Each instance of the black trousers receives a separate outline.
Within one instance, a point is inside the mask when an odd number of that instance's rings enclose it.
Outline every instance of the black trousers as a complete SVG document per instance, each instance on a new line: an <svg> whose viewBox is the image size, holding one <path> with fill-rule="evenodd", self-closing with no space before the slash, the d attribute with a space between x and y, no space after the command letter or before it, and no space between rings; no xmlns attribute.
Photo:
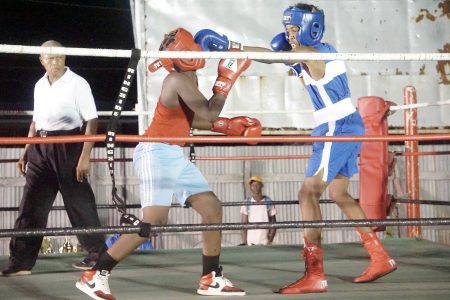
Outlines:
<svg viewBox="0 0 450 300"><path fill-rule="evenodd" d="M46 227L49 214L58 191L60 191L68 217L73 227L79 227L100 226L99 216L97 212L94 194L90 185L86 180L80 183L76 179L76 167L83 147L83 143L68 143L66 144L42 144L30 145L27 151L28 161L24 191L19 210L19 215L15 223L15 229L41 228ZM12 237L10 244L10 264L25 270L31 270L36 263L43 237ZM91 235L79 235L78 240L88 253L89 258L96 259L100 253L106 249L104 235L93 234Z"/></svg>

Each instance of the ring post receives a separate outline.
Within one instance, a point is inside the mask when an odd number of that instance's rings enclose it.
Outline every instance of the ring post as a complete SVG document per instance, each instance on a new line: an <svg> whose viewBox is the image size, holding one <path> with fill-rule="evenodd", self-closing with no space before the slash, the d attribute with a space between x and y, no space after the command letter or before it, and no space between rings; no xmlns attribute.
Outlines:
<svg viewBox="0 0 450 300"><path fill-rule="evenodd" d="M364 212L369 219L386 219L389 205L387 190L389 168L388 165L388 141L380 142L363 142L359 160L360 170L359 203ZM387 136L388 132L388 124L387 117L389 110L389 105L383 98L373 96L358 97L358 110L364 122L366 132L365 136ZM375 231L384 231L386 226L377 226L372 228Z"/></svg>
<svg viewBox="0 0 450 300"><path fill-rule="evenodd" d="M406 172L406 189L410 200L420 200L419 189L419 173L418 156L405 156ZM417 109L410 108L404 111L405 135L417 135L418 133ZM417 99L415 87L410 86L406 86L404 89L404 104L417 104ZM420 218L420 204L407 204L407 218ZM421 237L421 226L408 226L407 233L409 237ZM418 152L418 141L405 141L405 152Z"/></svg>

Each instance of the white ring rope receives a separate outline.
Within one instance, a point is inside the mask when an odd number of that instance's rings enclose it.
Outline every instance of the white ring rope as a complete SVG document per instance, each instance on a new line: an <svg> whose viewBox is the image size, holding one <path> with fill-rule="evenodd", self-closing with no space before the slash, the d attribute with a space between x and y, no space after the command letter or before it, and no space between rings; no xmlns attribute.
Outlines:
<svg viewBox="0 0 450 300"><path fill-rule="evenodd" d="M272 111L274 110L264 111L224 111L223 114L295 114L312 113L315 111L312 109L304 109L302 110L280 110ZM429 103L429 102L413 104L403 105L393 105L388 108L392 111L411 109L418 108L433 106L439 106L446 105L450 104L450 100L443 101L439 101L435 103Z"/></svg>
<svg viewBox="0 0 450 300"><path fill-rule="evenodd" d="M302 110L279 110L275 111L271 110L265 111L244 111L246 110L238 111L223 111L223 115L230 114L234 115L259 114L298 114L311 113L315 111L311 109L304 109ZM426 107L435 106L450 105L450 100L446 100L444 101L439 101L435 103L431 103L427 102L414 104L390 106L390 110L393 111L410 109ZM33 111L0 110L0 115L19 116L33 116ZM153 115L153 112L143 111L140 112L136 111L122 111L121 114L122 116L126 116ZM111 116L112 111L99 111L96 113L100 116Z"/></svg>
<svg viewBox="0 0 450 300"><path fill-rule="evenodd" d="M412 109L416 108L434 106L438 106L450 104L450 100L446 100L444 101L439 101L435 103L429 103L429 102L413 104L403 105L390 106L390 110L392 111L401 110Z"/></svg>
<svg viewBox="0 0 450 300"><path fill-rule="evenodd" d="M206 52L184 51L141 51L141 57L164 58L246 58L264 60L269 60L273 59L282 60L333 60L331 59L360 61L365 60L373 61L388 60L450 60L450 53L304 53L276 52ZM0 53L31 54L45 54L66 55L85 56L108 57L122 57L127 58L131 56L131 50L87 48L52 47L30 46L0 44ZM390 106L390 110L393 111L432 106L437 106L450 104L450 100L433 103L428 102L415 104ZM311 113L315 110L309 109L301 110L278 110L258 111L257 114L300 114ZM29 115L33 115L33 111L24 111L0 110L0 115L13 115L18 116ZM153 112L122 111L120 115L125 116L153 115ZM224 114L238 115L245 114L254 114L254 111L225 111ZM98 116L110 116L112 111L99 111Z"/></svg>
<svg viewBox="0 0 450 300"><path fill-rule="evenodd" d="M280 52L218 52L174 51L149 51L141 50L141 57L154 58L204 58L208 59L237 58L245 58L263 60L278 60L282 61L297 60L341 60L364 61L445 61L450 60L450 53L302 53ZM0 44L0 53L31 54L45 54L64 55L85 56L108 57L120 57L127 58L131 57L131 50L84 48L54 47L26 46L16 45Z"/></svg>

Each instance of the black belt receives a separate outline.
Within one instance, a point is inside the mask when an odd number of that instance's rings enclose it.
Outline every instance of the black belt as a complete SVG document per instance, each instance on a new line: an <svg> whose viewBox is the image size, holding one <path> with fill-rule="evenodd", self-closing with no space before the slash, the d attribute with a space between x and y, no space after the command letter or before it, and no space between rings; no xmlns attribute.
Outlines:
<svg viewBox="0 0 450 300"><path fill-rule="evenodd" d="M80 128L73 128L75 129L67 130L58 130L52 131L44 130L42 129L37 131L37 135L41 137L54 136L73 135L81 134L81 132Z"/></svg>

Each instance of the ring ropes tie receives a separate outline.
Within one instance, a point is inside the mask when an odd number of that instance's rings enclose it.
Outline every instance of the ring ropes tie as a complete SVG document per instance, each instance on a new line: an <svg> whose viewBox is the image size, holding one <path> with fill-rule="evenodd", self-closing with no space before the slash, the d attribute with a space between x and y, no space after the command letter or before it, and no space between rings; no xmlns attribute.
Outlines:
<svg viewBox="0 0 450 300"><path fill-rule="evenodd" d="M189 151L189 158L191 162L195 164L196 162L195 146L194 143L190 143L189 146L190 150ZM194 136L193 129L194 128L190 128L189 135L190 136Z"/></svg>
<svg viewBox="0 0 450 300"><path fill-rule="evenodd" d="M141 220L134 215L126 212L126 202L118 195L115 183L114 162L115 143L118 124L119 119L129 93L129 91L137 70L137 66L141 56L141 49L132 49L131 55L125 76L118 94L109 123L105 143L109 170L112 182L112 200L116 208L121 214L120 223L140 227L139 235L143 237L149 237L150 233L150 224L142 222Z"/></svg>

